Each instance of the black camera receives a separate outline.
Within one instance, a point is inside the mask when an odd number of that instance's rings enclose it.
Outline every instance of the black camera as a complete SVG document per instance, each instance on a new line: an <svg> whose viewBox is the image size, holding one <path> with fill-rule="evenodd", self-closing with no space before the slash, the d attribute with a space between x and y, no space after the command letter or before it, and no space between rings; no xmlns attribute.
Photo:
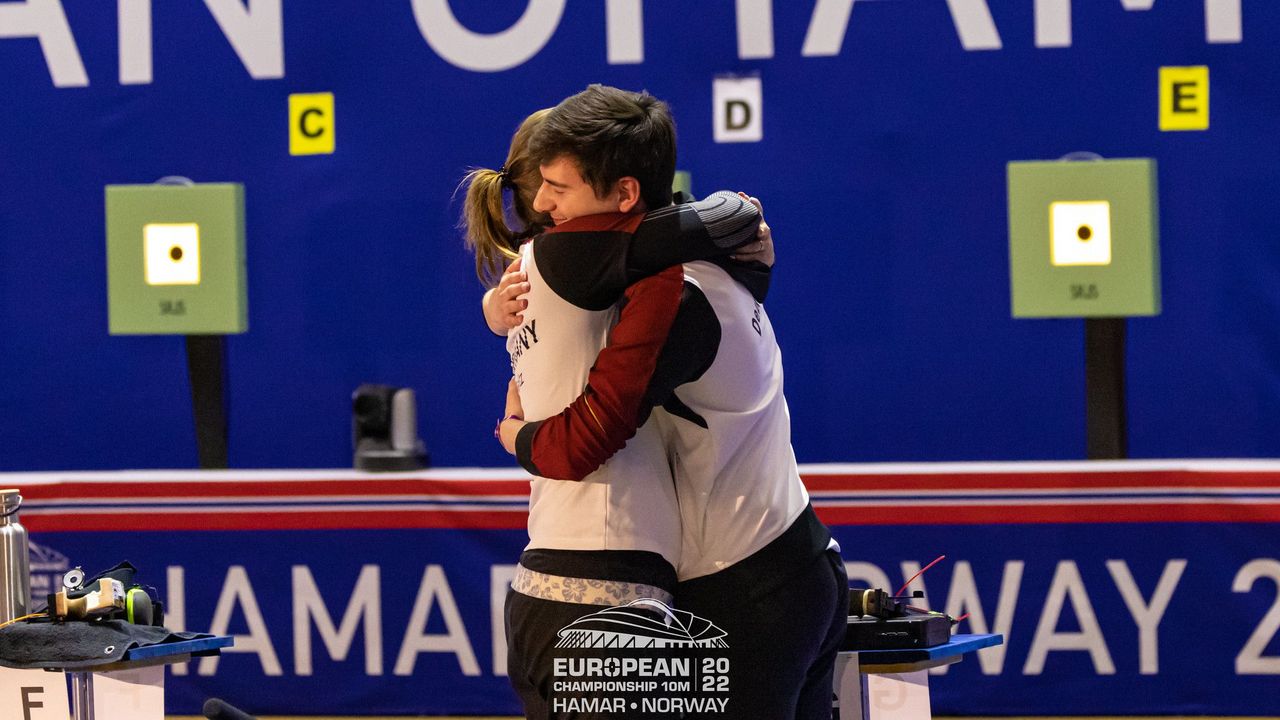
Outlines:
<svg viewBox="0 0 1280 720"><path fill-rule="evenodd" d="M429 467L430 459L424 444L417 436L416 399L412 389L372 384L365 384L358 387L353 396L353 437L354 465L356 469L368 471L411 471Z"/></svg>

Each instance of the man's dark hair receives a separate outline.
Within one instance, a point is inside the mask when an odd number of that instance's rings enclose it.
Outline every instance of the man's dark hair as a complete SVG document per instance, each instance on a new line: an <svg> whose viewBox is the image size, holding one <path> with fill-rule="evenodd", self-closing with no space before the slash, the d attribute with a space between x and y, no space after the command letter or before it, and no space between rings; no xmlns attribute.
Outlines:
<svg viewBox="0 0 1280 720"><path fill-rule="evenodd" d="M531 139L530 151L540 164L547 164L565 155L576 160L583 178L600 197L621 178L631 176L639 181L642 198L650 210L671 204L676 158L675 126L667 105L645 92L636 93L593 83L585 90L564 100L549 113L542 126Z"/></svg>

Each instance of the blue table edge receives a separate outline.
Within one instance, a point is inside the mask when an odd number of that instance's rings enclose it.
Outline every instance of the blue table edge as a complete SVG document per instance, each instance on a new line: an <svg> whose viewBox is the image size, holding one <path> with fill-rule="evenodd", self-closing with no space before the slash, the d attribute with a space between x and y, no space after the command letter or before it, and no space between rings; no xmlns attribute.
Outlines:
<svg viewBox="0 0 1280 720"><path fill-rule="evenodd" d="M205 653L234 645L234 638L230 636L215 636L213 637L158 644L132 648L126 652L122 660L126 662L175 655Z"/></svg>
<svg viewBox="0 0 1280 720"><path fill-rule="evenodd" d="M953 636L949 642L929 648L916 648L850 651L859 653L859 665L880 665L903 664L946 658L1002 644L1003 636L999 634L958 634Z"/></svg>

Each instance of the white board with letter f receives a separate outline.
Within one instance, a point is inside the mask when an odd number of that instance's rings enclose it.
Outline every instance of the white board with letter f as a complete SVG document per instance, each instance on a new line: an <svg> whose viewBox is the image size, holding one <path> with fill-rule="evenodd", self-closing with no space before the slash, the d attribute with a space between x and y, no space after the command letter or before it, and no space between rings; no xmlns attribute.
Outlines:
<svg viewBox="0 0 1280 720"><path fill-rule="evenodd" d="M0 718L7 720L65 720L70 716L68 691L65 673L39 670L19 670L0 667Z"/></svg>

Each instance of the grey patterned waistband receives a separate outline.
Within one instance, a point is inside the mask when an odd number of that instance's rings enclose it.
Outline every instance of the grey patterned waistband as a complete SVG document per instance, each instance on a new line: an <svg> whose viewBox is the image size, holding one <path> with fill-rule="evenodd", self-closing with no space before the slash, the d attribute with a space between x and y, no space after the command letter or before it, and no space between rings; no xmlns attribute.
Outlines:
<svg viewBox="0 0 1280 720"><path fill-rule="evenodd" d="M673 602L672 594L660 588L646 584L592 579L575 578L548 574L531 570L518 564L512 584L512 590L528 596L551 601L607 606L619 606L644 598L656 599L670 606Z"/></svg>

